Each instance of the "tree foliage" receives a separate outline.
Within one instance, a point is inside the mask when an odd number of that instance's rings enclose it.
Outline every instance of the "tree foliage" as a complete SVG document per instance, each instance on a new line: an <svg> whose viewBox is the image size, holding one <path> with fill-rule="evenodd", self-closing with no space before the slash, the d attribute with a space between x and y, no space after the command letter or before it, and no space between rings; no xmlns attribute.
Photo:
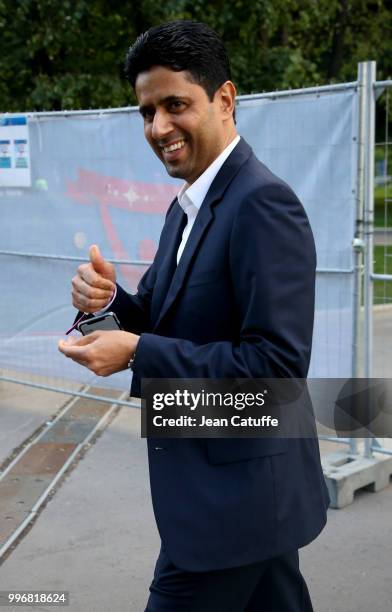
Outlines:
<svg viewBox="0 0 392 612"><path fill-rule="evenodd" d="M0 0L0 111L49 110L118 107L135 103L135 99L123 75L123 62L127 48L137 35L151 26L171 19L188 18L207 22L221 34L228 48L232 62L234 80L240 93L301 87L356 79L357 62L372 59L378 62L378 78L386 78L392 75L392 39L391 16L386 0L170 0L160 4L150 0L112 0L108 3L101 0L18 0Z"/></svg>

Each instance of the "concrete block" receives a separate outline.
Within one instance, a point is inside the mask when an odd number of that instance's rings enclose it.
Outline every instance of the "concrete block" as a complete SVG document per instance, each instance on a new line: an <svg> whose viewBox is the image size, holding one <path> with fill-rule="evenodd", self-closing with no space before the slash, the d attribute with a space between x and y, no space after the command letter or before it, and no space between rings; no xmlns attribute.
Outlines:
<svg viewBox="0 0 392 612"><path fill-rule="evenodd" d="M325 478L331 500L331 507L336 508L342 508L352 503L354 498L354 492L360 489L364 489L374 492L380 491L388 486L392 475L392 457L373 457L367 458L360 456L351 454L345 451L340 451L329 455L322 457L322 464Z"/></svg>

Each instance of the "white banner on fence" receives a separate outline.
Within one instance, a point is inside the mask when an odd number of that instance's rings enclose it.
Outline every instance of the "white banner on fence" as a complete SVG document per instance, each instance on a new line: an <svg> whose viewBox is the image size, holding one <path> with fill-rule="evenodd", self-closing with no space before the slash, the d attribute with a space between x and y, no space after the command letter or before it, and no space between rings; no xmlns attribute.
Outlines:
<svg viewBox="0 0 392 612"><path fill-rule="evenodd" d="M24 189L0 188L1 223L0 236L2 250L37 253L48 255L86 257L88 245L98 242L105 257L128 260L149 260L153 258L167 207L182 183L170 178L145 141L141 117L135 110L79 115L53 115L29 118L32 187ZM326 92L239 101L237 112L237 130L249 143L262 161L293 187L305 206L315 235L318 263L315 331L310 377L350 377L352 372L353 318L353 240L355 217L357 147L357 92L353 89ZM76 382L92 382L86 370L67 361L57 351L57 340L73 320L74 312L70 302L70 281L77 263L3 255L1 261L2 302L8 315L1 319L0 367L21 377L36 375ZM127 290L134 290L144 267L123 264L118 266L119 281ZM115 376L109 383L128 388L129 373Z"/></svg>

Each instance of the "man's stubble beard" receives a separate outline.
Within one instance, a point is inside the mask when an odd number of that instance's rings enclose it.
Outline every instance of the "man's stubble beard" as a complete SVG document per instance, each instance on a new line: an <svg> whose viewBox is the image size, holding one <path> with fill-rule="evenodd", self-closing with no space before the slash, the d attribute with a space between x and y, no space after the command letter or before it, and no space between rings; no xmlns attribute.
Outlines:
<svg viewBox="0 0 392 612"><path fill-rule="evenodd" d="M186 177L183 170L180 168L171 167L170 165L167 165L163 162L165 168L169 176L173 178L177 178L179 179L186 180Z"/></svg>

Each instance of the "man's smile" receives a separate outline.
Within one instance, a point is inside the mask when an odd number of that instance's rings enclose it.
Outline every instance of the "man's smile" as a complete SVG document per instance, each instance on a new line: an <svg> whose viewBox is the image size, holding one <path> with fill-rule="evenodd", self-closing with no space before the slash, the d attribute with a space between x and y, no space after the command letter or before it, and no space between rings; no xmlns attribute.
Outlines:
<svg viewBox="0 0 392 612"><path fill-rule="evenodd" d="M174 141L172 143L164 145L165 146L160 147L164 157L165 161L170 162L175 160L180 157L185 146L185 139Z"/></svg>
<svg viewBox="0 0 392 612"><path fill-rule="evenodd" d="M166 153L174 151L181 148L185 145L185 141L186 140L183 139L179 140L167 145L164 145L162 148L164 153Z"/></svg>

